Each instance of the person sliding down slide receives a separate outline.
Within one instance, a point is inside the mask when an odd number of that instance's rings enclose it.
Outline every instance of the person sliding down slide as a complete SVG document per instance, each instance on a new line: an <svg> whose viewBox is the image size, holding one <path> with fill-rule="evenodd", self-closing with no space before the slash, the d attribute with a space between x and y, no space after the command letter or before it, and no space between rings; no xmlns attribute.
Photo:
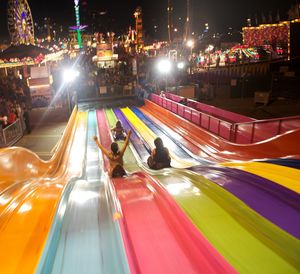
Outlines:
<svg viewBox="0 0 300 274"><path fill-rule="evenodd" d="M115 178L122 177L126 175L126 171L123 167L123 156L126 149L128 145L130 136L131 136L131 131L130 129L123 145L122 149L120 151L118 144L114 141L111 145L111 151L106 150L101 144L96 136L93 137L94 140L103 154L107 155L106 156L109 160L110 165L109 170L109 176L113 178Z"/></svg>
<svg viewBox="0 0 300 274"><path fill-rule="evenodd" d="M113 137L115 141L121 140L125 140L126 136L126 134L122 124L121 121L117 121L116 124L116 126L112 129L111 130L113 134Z"/></svg>
<svg viewBox="0 0 300 274"><path fill-rule="evenodd" d="M164 147L162 139L158 137L154 141L155 147L152 152L147 161L149 167L152 169L158 170L159 169L170 167L171 160L168 149L165 147Z"/></svg>

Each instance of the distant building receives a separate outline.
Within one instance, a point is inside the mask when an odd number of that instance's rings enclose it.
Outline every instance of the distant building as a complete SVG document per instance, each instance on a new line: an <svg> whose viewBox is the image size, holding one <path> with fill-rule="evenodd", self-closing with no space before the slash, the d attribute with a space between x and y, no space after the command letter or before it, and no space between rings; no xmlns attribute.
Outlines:
<svg viewBox="0 0 300 274"><path fill-rule="evenodd" d="M300 19L296 19L289 21L284 21L274 24L262 24L257 27L243 27L243 43L251 47L257 47L261 46L268 45L272 46L273 48L279 45L284 49L287 54L289 58L300 57Z"/></svg>

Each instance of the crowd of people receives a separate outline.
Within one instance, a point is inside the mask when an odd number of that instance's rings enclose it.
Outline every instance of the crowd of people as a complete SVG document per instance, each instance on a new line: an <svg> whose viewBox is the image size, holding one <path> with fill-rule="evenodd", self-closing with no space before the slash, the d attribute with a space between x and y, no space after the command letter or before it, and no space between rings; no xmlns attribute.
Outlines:
<svg viewBox="0 0 300 274"><path fill-rule="evenodd" d="M28 134L32 130L30 129L29 112L31 108L31 100L29 87L27 86L26 82L17 77L12 73L10 73L6 76L0 76L0 129L3 129L12 124L19 118L25 119L24 120Z"/></svg>
<svg viewBox="0 0 300 274"><path fill-rule="evenodd" d="M99 68L97 71L97 75L96 80L97 86L102 86L121 85L126 85L132 82L133 82L134 78L130 69L125 63L121 62L115 67L113 68Z"/></svg>

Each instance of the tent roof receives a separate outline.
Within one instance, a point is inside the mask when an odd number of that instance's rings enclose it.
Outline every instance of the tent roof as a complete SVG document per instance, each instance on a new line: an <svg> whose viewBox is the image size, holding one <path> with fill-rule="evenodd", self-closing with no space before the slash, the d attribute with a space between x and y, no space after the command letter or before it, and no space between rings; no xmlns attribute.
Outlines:
<svg viewBox="0 0 300 274"><path fill-rule="evenodd" d="M40 54L45 55L51 53L50 51L44 48L39 47L32 45L28 45L22 44L20 45L13 45L9 47L2 52L0 52L0 59L13 59L17 58L18 59L29 58L33 58L33 59L39 56Z"/></svg>

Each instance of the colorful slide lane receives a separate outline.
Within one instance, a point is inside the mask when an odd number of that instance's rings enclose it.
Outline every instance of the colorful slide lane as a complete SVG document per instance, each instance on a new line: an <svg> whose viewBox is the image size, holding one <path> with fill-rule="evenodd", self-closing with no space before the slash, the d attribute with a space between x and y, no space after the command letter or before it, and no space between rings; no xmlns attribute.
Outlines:
<svg viewBox="0 0 300 274"><path fill-rule="evenodd" d="M63 195L45 247L43 255L40 260L37 273L130 273L128 264L118 223L114 221L112 217L116 211L113 195L107 185L107 180L99 166L99 150L92 138L97 134L97 128L96 115L95 111L90 111L88 115L88 126L85 159L85 163L82 177L73 181L68 184L68 190Z"/></svg>
<svg viewBox="0 0 300 274"><path fill-rule="evenodd" d="M300 170L288 167L272 164L257 162L228 162L220 164L223 166L229 167L246 171L252 173L270 180L291 190L299 194L300 192L300 185L299 181L300 175Z"/></svg>
<svg viewBox="0 0 300 274"><path fill-rule="evenodd" d="M140 109L134 108L114 109L73 113L63 137L53 158L47 162L42 161L34 154L24 149L9 148L0 151L0 273L92 273L293 273L300 273L299 213L300 209L299 194L299 169L267 163L227 162L217 166L210 164L240 156L239 160L263 154L251 149L233 147L229 150L220 149L220 140L214 140L214 147L200 142L203 135L190 139L187 135L189 126L167 120L168 116L157 115L147 106ZM98 132L102 143L108 148L112 140L109 128L115 125L116 119L121 120L126 128L133 130L130 147L125 154L126 169L129 173L129 177L110 180L104 171L108 164L107 160L101 161L100 153L91 137ZM161 136L170 147L174 167L160 171L150 171L145 164L153 145L155 136ZM294 138L295 132L281 137L274 142L284 147L284 142ZM278 152L292 158L289 147ZM274 140L265 143L268 150ZM293 158L292 165L299 164ZM261 148L265 144L256 144Z"/></svg>
<svg viewBox="0 0 300 274"><path fill-rule="evenodd" d="M242 145L231 143L212 134L198 127L190 122L147 100L146 99L145 106L140 109L147 114L148 113L169 127L171 127L177 133L187 140L194 144L194 146L189 148L194 154L199 155L205 151L211 158L215 158L219 162L225 161L240 160L248 161L281 158L300 159L300 148L298 144L300 137L300 130L291 131L274 138L256 144Z"/></svg>
<svg viewBox="0 0 300 274"><path fill-rule="evenodd" d="M263 218L255 212L248 209L242 202L223 191L223 194L220 194L220 189L211 182L209 182L210 187L215 190L210 190L215 194L219 192L219 196L224 200L221 204L223 208L229 208L229 212L235 212L229 219L233 217L241 220L229 230L228 234L231 234L239 226L238 232L242 227L246 226L246 237L244 236L238 240L225 234L224 238L232 242L227 246L238 248L233 253L229 251L231 255L228 259L236 258L232 262L233 265L243 272L244 272L247 265L258 265L257 273L263 273L262 271L263 267L266 267L265 272L268 269L273 269L273 265L277 261L282 269L283 265L293 265L297 268L299 268L299 259L294 251L300 246L298 241ZM195 199L195 186L197 186L203 190L204 186L208 184L208 180L194 175L187 175L187 171L180 171L182 174L178 174L171 176L172 172L168 172L167 180L162 176L158 176L161 182L169 189L170 193L175 193L175 196L180 192L184 191L189 188L193 189L191 195L191 201L187 201L183 198L184 202L179 198L177 200L187 212L189 216L193 216L192 219L198 220L200 215L195 212L197 208L203 215L204 218L208 211L202 212L205 207L207 210L207 206L203 205L198 201L194 205L187 206L190 202ZM219 224L216 228L216 224L211 224L211 229L207 230L207 226L201 222L197 225L200 230L204 230L207 234L206 236L218 246L220 243L214 239L218 235L224 235L223 223ZM265 261L265 255L269 256L274 252L271 250L276 250L276 253L280 254L278 259L277 255L273 254L277 259L269 258L271 262L267 267ZM116 110L115 111L117 117L127 128L128 124L122 116L120 111ZM223 249L224 254L228 254L228 247L219 246L219 251ZM237 254L242 254L245 250L245 246L247 246L246 250L247 255L239 257ZM248 263L242 262L244 258L251 258L252 263L249 261ZM237 208L241 208L245 212L236 212L236 207ZM253 231L253 227L257 227L257 223L261 223L260 227ZM266 236L266 231L272 234L270 242L269 236ZM255 242L253 239L248 242L246 240L255 236L256 238ZM286 258L289 261L280 265L279 261L283 262ZM142 145L138 145L136 149L141 149ZM207 220L212 219L208 213ZM191 187L185 182L190 181ZM205 183L202 187L198 182ZM196 179L191 182L191 177ZM263 247L259 243L264 242ZM174 185L170 182L176 181ZM261 256L261 261L259 258L259 253ZM227 222L225 227L228 226L228 220ZM235 235L238 239L240 236ZM229 201L225 201L227 197ZM202 198L204 194L201 193ZM276 246L274 249L274 242ZM124 111L122 109L124 117ZM245 245L241 245L243 242ZM243 235L240 231L239 233Z"/></svg>
<svg viewBox="0 0 300 274"><path fill-rule="evenodd" d="M299 210L300 202L300 197L295 193L264 179L246 172L241 172L230 169L199 167L190 169L208 178L215 178L211 181L217 182L220 186L224 187L252 208L275 224L299 239L300 237L300 214ZM134 113L136 113L141 120L144 121L153 128L157 132L150 118L146 118L144 114L143 116L138 109L133 108ZM174 148L174 144L173 147L169 138L167 143L169 147ZM296 170L292 170L300 176L300 172ZM158 133L160 137L164 138L162 134ZM277 167L280 169L287 169L282 167ZM287 195L283 195L284 192Z"/></svg>
<svg viewBox="0 0 300 274"><path fill-rule="evenodd" d="M239 162L229 162L227 163L222 163L223 166L232 167L246 170L257 175L282 185L290 189L299 193L299 184L300 170L283 166L260 162L256 163L251 162L247 163ZM168 124L169 129L167 129L169 136L174 136L173 131L175 134L176 128L171 122L170 124ZM157 121L154 117L142 108L142 110L148 118L147 120L152 122ZM238 154L237 150L236 152L231 151L226 154L233 154L237 155ZM182 144L187 146L188 149L190 147L187 141ZM217 154L217 150L214 150L214 153ZM285 146L283 142L280 146ZM294 165L297 160L296 160L293 161ZM203 161L198 164L203 164Z"/></svg>
<svg viewBox="0 0 300 274"><path fill-rule="evenodd" d="M148 141L147 143L153 150L154 146L154 139L158 136L150 129L133 113L131 109L127 108L123 108L122 111L126 116L126 117L136 130L138 130L141 137ZM169 150L172 161L171 166L177 168L186 168L197 165L198 163L194 159L190 157L186 158L181 158L180 152L181 152L178 146L174 143L173 142L174 147L170 148Z"/></svg>
<svg viewBox="0 0 300 274"><path fill-rule="evenodd" d="M83 159L83 152L81 148L85 144L86 118L86 114L74 112L57 151L53 159L47 163L42 161L35 155L24 149L11 148L12 154L7 153L7 150L1 150L0 153L4 153L7 160L6 165L1 165L1 170L6 169L1 175L1 186L0 236L0 273L33 273L35 270L43 250L50 227L60 198L67 183L73 178L80 175L82 169ZM20 167L15 164L21 163ZM4 179L7 175L7 181ZM10 171L14 168L14 172Z"/></svg>
<svg viewBox="0 0 300 274"><path fill-rule="evenodd" d="M234 269L225 261L197 230L183 212L170 197L166 191L153 179L150 176L140 172L137 172L124 179L113 179L112 182L118 196L120 202L122 213L122 221L124 224L123 238L128 239L127 251L128 257L134 257L131 271L137 271L137 269L144 273L235 273ZM97 114L99 127L99 133L101 141L104 146L109 147L111 140L104 110L100 110Z"/></svg>
<svg viewBox="0 0 300 274"><path fill-rule="evenodd" d="M175 137L174 139L174 130L173 132L169 134L165 127L156 123L153 121L143 113L136 107L131 107L131 109L136 116L151 130L159 137L162 138L163 142L166 144L168 144L168 148L172 148L170 149L175 152L180 158L185 158L191 160L189 161L195 160L197 161L195 161L197 165L202 164L207 165L212 163L212 162L205 160L197 155L192 154L189 150L184 147Z"/></svg>
<svg viewBox="0 0 300 274"><path fill-rule="evenodd" d="M191 170L218 184L220 186L233 194L258 213L279 227L300 240L300 196L296 193L288 189L263 178L247 172L242 172L239 170L217 167L193 167Z"/></svg>

